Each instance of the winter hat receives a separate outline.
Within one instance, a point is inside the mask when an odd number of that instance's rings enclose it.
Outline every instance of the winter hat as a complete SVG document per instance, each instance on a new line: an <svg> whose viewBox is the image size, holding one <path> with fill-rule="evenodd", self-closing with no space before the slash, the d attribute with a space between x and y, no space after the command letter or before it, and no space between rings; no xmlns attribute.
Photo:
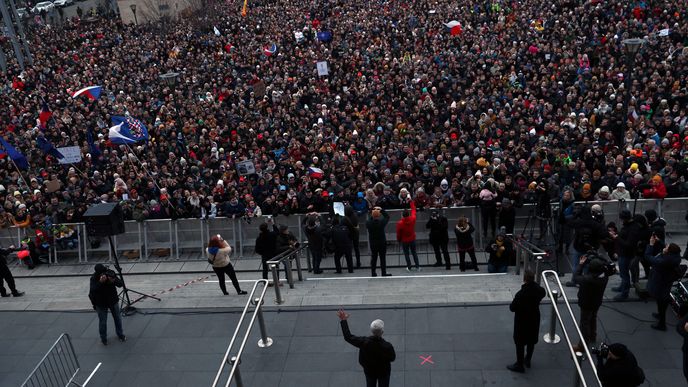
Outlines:
<svg viewBox="0 0 688 387"><path fill-rule="evenodd" d="M619 188L625 188L625 184L623 182L619 182L616 187Z"/></svg>
<svg viewBox="0 0 688 387"><path fill-rule="evenodd" d="M652 177L653 182L657 183L657 184L662 182L662 178L661 176L657 174L658 175L653 176L653 179Z"/></svg>
<svg viewBox="0 0 688 387"><path fill-rule="evenodd" d="M599 192L604 193L608 193L610 192L609 187L605 186L604 186L600 188Z"/></svg>
<svg viewBox="0 0 688 387"><path fill-rule="evenodd" d="M448 181L445 179L442 180L440 185L443 186L448 186Z"/></svg>
<svg viewBox="0 0 688 387"><path fill-rule="evenodd" d="M658 217L658 216L657 212L653 209L647 209L644 214L648 222L650 223L657 219Z"/></svg>
<svg viewBox="0 0 688 387"><path fill-rule="evenodd" d="M106 272L107 271L107 267L105 265L101 264L96 264L94 268L95 274L101 274Z"/></svg>

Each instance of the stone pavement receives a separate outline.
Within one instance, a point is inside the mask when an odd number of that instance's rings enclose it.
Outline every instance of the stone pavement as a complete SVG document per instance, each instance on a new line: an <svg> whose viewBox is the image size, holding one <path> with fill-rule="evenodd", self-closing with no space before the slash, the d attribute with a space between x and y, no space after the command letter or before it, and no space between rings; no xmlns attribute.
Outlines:
<svg viewBox="0 0 688 387"><path fill-rule="evenodd" d="M82 369L77 378L80 383L100 361L103 365L88 386L167 387L210 387L238 318L238 313L221 309L187 309L183 310L152 311L124 318L127 343L116 342L110 321L111 344L105 347L98 341L97 320L94 312L0 312L0 386L18 386L58 336L65 331L71 335ZM411 307L407 305L389 305L385 307L351 308L350 325L354 334L366 334L371 319L382 318L385 322L385 336L396 348L397 358L392 367L392 387L493 386L547 386L570 385L573 377L573 366L564 344L548 345L541 341L536 347L532 369L525 374L513 374L504 368L515 359L512 338L512 315L506 305ZM241 367L244 385L256 387L347 387L364 385L364 377L358 365L356 350L342 339L334 307L320 307L265 313L268 334L274 341L272 348L257 348L258 332L249 339ZM659 332L651 330L647 319L653 307L640 303L615 304L624 314L605 306L600 312L599 340L625 343L635 354L649 381L648 386L685 386L681 370L681 342L675 331ZM549 317L549 307L542 305L542 333ZM423 363L421 356L432 361ZM668 322L676 323L672 315Z"/></svg>

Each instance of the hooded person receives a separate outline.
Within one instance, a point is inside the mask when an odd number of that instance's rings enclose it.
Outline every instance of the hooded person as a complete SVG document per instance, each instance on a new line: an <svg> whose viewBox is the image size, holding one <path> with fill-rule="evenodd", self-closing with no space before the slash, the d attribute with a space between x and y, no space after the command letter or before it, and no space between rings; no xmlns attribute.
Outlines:
<svg viewBox="0 0 688 387"><path fill-rule="evenodd" d="M608 353L606 358L598 354L597 363L597 371L598 377L604 387L635 387L641 385L645 380L644 371L640 368L634 355L624 344L616 343L608 345Z"/></svg>

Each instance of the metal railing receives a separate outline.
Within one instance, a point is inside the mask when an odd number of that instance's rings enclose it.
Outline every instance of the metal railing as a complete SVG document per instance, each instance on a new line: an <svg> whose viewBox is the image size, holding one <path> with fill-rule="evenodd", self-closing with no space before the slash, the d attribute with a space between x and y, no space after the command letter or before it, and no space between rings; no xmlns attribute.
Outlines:
<svg viewBox="0 0 688 387"><path fill-rule="evenodd" d="M547 256L547 253L539 247L524 238L509 234L506 236L513 244L516 257L516 274L519 275L521 270L521 265L524 271L530 269L535 273L536 282L540 284L540 270L545 257Z"/></svg>
<svg viewBox="0 0 688 387"><path fill-rule="evenodd" d="M101 364L100 362L86 380L81 385L74 380L80 369L80 365L70 338L68 334L63 333L51 347L21 386L22 387L66 387L72 384L76 386L85 387L99 368Z"/></svg>
<svg viewBox="0 0 688 387"><path fill-rule="evenodd" d="M234 380L237 387L243 387L243 381L241 377L240 369L241 357L256 320L258 319L261 337L257 344L261 348L268 348L273 344L273 340L267 335L262 309L268 284L267 280L262 279L255 282L243 311L229 345L225 353L215 378L211 387L221 386L221 380L227 364L232 365L224 387L229 387L231 382ZM256 307L253 311L239 348L237 352L232 355L232 350L237 339L250 306ZM255 297L259 284L264 285L259 296Z"/></svg>
<svg viewBox="0 0 688 387"><path fill-rule="evenodd" d="M305 250L308 252L308 243L304 243L298 247L281 253L265 263L270 269L272 273L275 292L275 303L282 304L284 300L281 295L281 292L279 284L279 265L284 264L285 275L290 288L290 289L294 289L294 283L291 260L295 261L298 279L301 283L303 279L300 257L300 253Z"/></svg>
<svg viewBox="0 0 688 387"><path fill-rule="evenodd" d="M255 218L249 223L242 219L217 217L208 219L148 220L142 222L132 221L125 222L125 233L115 238L118 253L131 252L130 259L136 259L140 261L181 259L184 253L185 260L203 259L208 235L216 233L224 234L226 240L231 240L239 257L259 257L253 252L260 225L265 218ZM655 209L667 222L666 233L688 233L688 224L684 219L688 205L688 198L670 198L665 200L651 199L642 199L626 201L592 201L585 204L599 204L603 209L606 221L617 221L620 210L627 209L641 214L648 209ZM63 247L52 244L51 259L53 263L70 259L83 263L100 258L113 259L105 243L92 246L91 242L98 239L87 237L83 223L67 225L76 231L75 246ZM466 216L476 228L474 238L479 251L487 242L482 233L483 220L478 207L447 207L439 210L448 219L451 229L459 217ZM426 225L430 212L426 210L417 212L416 232L419 255L425 255L430 259L435 255L429 243L429 233ZM537 222L532 219L534 204L526 204L516 210L514 235L528 235ZM0 246L18 245L24 235L34 235L31 228L10 227L0 230ZM275 218L278 223L288 226L301 242L305 239L302 228L305 213ZM359 216L359 248L370 250L364 216ZM390 224L387 230L387 239L392 242L396 239L393 224L401 218L401 210L389 210ZM386 251L388 256L402 254L400 246L394 245ZM164 257L151 255L159 248L170 252Z"/></svg>
<svg viewBox="0 0 688 387"><path fill-rule="evenodd" d="M564 337L575 366L574 383L576 387L582 385L583 387L594 386L603 387L599 378L589 349L586 344L572 309L556 271L550 270L542 271L542 276L544 280L546 292L552 303L552 313L556 315L556 318L559 322ZM566 317L571 319L570 323L574 326L576 335L579 341L582 345L583 352L574 349L574 345L567 329L561 312L557 303L560 296L565 306ZM552 317L549 331L545 336L544 341L554 345L560 341L555 333L555 321ZM587 381L583 368L583 363L585 359L589 360L590 368L594 377L594 385ZM556 285L557 289L552 289L550 281Z"/></svg>

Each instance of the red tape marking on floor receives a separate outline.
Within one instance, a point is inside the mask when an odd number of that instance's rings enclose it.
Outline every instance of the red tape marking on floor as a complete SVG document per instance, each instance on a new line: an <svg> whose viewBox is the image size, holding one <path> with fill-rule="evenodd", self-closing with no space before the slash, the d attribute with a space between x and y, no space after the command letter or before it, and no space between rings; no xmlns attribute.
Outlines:
<svg viewBox="0 0 688 387"><path fill-rule="evenodd" d="M434 364L434 362L432 360L432 355L425 357L422 355L420 355L419 358L422 359L421 365L423 365L426 363Z"/></svg>

